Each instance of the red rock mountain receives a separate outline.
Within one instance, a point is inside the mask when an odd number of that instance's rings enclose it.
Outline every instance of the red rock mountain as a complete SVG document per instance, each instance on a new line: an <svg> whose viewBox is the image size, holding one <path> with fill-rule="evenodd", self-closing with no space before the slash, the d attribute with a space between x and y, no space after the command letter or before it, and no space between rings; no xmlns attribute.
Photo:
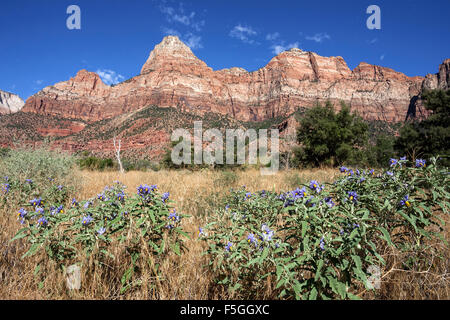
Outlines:
<svg viewBox="0 0 450 320"><path fill-rule="evenodd" d="M449 60L443 63L448 68L437 75L422 77L410 77L388 68L362 63L351 71L342 57L323 57L311 52L307 52L294 48L275 56L264 68L251 72L238 68L225 69L214 71L195 56L189 48L175 36L167 36L154 48L139 75L114 86L105 85L96 73L80 70L74 78L45 88L28 99L22 111L93 121L109 118L150 105L157 105L161 107L176 107L182 110L201 114L209 112L231 115L238 120L257 121L290 114L300 107L309 107L319 102L331 101L335 106L339 107L341 100L348 104L364 118L370 120L403 121L414 106L414 114L423 112L422 104L414 104L415 99L420 93L423 87L439 87L444 81L448 83Z"/></svg>

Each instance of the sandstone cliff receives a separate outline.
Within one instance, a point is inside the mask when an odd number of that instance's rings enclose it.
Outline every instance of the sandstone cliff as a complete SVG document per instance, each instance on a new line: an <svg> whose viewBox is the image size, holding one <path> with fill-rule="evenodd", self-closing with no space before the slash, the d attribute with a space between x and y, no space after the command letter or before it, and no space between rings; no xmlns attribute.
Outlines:
<svg viewBox="0 0 450 320"><path fill-rule="evenodd" d="M11 93L0 90L0 114L11 113L17 112L22 109L25 103L24 102L19 96Z"/></svg>
<svg viewBox="0 0 450 320"><path fill-rule="evenodd" d="M338 108L342 100L363 117L368 120L403 121L426 81L440 85L444 80L441 74L437 78L409 77L391 69L363 63L351 71L342 57L324 57L312 52L306 52L296 48L283 52L276 56L264 67L251 73L241 68L234 68L214 71L194 55L190 49L175 36L168 36L152 50L139 75L115 86L106 86L96 73L81 70L74 78L45 88L28 99L22 111L81 119L91 121L112 117L150 105L157 105L163 107L175 107L181 110L201 114L212 112L231 115L238 120L249 121L259 121L290 114L300 107L309 107L319 102L331 101Z"/></svg>

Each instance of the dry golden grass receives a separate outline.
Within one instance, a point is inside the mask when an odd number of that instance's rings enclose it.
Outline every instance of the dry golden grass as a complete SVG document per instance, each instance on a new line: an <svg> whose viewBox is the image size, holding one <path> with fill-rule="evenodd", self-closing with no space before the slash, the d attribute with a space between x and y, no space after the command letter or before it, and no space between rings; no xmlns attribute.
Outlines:
<svg viewBox="0 0 450 320"><path fill-rule="evenodd" d="M186 246L190 249L179 256L172 254L161 267L162 277L158 279L152 278L143 272L142 281L143 285L125 296L119 294L117 281L127 266L127 259L120 248L112 248L116 258L106 270L89 263L84 266L91 271L83 274L81 291L70 291L66 289L65 277L55 265L41 256L21 260L20 256L25 252L25 245L20 241L8 243L20 227L12 213L0 213L3 217L0 222L0 242L1 246L0 267L0 299L123 299L229 299L238 298L220 290L212 284L212 276L204 266L207 262L202 253L204 249L203 244L194 237L186 241ZM204 222L207 215L220 205L221 196L232 187L236 188L245 185L249 191L265 190L286 191L313 179L323 182L333 182L340 173L334 169L298 170L282 171L270 176L262 176L258 170L252 169L233 173L207 170L194 172L188 171L129 172L123 174L112 172L78 172L82 179L82 189L75 197L80 200L95 196L107 186L118 180L127 186L128 192L133 193L140 184L157 184L160 192L170 192L170 198L174 201L177 211L192 216L183 221L183 228L193 235ZM382 288L375 298L394 299L448 299L448 254L444 263L436 262L439 266L429 273L413 274L394 270L396 266L395 261L391 263L393 270L384 280ZM34 275L34 267L40 261L43 266L38 274ZM41 288L38 287L44 274L46 278ZM264 298L273 298L268 291ZM366 298L374 298L374 295L362 295ZM413 280L420 277L420 282ZM445 236L448 238L448 228Z"/></svg>

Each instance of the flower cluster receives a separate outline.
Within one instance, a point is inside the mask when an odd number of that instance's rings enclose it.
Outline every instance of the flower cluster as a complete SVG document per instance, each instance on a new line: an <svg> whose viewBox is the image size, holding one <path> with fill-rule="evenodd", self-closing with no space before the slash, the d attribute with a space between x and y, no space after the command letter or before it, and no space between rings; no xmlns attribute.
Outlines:
<svg viewBox="0 0 450 320"><path fill-rule="evenodd" d="M36 198L32 200L31 199L30 203L32 206L37 207L42 206L43 204L42 198Z"/></svg>
<svg viewBox="0 0 450 320"><path fill-rule="evenodd" d="M294 190L280 195L279 198L281 200L285 202L284 205L284 207L286 207L294 204L296 200L303 198L307 196L306 188L305 187L301 188L303 189L297 188Z"/></svg>
<svg viewBox="0 0 450 320"><path fill-rule="evenodd" d="M55 215L59 213L64 213L64 209L63 205L61 205L56 208L53 207L49 210L51 211L51 215Z"/></svg>
<svg viewBox="0 0 450 320"><path fill-rule="evenodd" d="M2 185L2 189L1 187L3 193L6 194L10 191L10 187L11 187L9 183L6 183Z"/></svg>
<svg viewBox="0 0 450 320"><path fill-rule="evenodd" d="M147 196L151 195L151 193L157 190L157 185L153 185L149 186L146 184L144 185L140 185L137 189L139 197L140 196L145 199L147 198Z"/></svg>

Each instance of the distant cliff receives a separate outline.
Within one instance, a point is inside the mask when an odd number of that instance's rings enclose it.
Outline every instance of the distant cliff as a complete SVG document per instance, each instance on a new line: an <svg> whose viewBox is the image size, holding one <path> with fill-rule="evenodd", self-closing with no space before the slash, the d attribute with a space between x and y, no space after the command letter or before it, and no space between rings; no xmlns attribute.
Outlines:
<svg viewBox="0 0 450 320"><path fill-rule="evenodd" d="M161 107L174 107L186 112L193 112L200 114L211 112L229 115L238 120L249 121L260 121L291 114L300 107L311 107L317 103L329 100L338 108L342 100L367 120L382 120L390 122L403 121L410 112L423 113L422 106L415 104L423 87L443 83L445 77L441 73L425 77L410 77L388 68L362 63L351 71L342 57L323 57L313 53L294 48L276 55L265 67L250 73L240 67L214 71L194 55L190 49L175 36L167 36L152 50L139 75L115 86L107 86L96 73L80 70L74 78L45 88L28 99L23 111L41 114L95 121L134 111L149 105L157 105ZM448 84L448 62L446 78Z"/></svg>

